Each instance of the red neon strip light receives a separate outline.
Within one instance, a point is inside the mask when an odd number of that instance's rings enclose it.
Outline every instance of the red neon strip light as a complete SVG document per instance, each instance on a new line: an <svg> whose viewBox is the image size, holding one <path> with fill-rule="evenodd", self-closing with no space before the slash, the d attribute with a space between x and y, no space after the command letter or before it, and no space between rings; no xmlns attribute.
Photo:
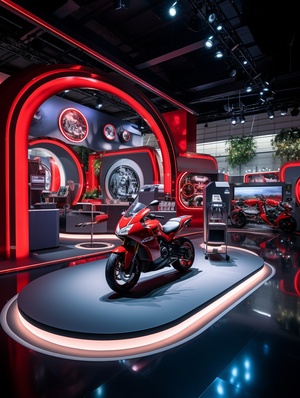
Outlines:
<svg viewBox="0 0 300 398"><path fill-rule="evenodd" d="M172 98L158 89L143 80L114 62L108 59L94 50L64 33L40 18L34 15L20 6L11 1L7 0L0 0L4 4L18 13L24 16L39 25L70 43L76 47L80 48L84 51L108 66L131 80L148 89L152 92L172 103L180 108L185 110L190 113L196 114L196 112Z"/></svg>

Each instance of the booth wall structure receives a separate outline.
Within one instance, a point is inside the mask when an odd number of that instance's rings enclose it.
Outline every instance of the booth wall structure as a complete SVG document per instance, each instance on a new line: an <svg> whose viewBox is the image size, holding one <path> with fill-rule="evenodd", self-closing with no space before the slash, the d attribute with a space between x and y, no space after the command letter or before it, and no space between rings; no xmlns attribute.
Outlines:
<svg viewBox="0 0 300 398"><path fill-rule="evenodd" d="M19 259L29 257L29 234L28 197L27 192L28 186L28 136L32 120L36 111L45 100L59 92L72 88L87 87L104 91L116 95L129 105L143 118L147 121L153 133L159 141L163 160L164 182L165 190L174 195L175 189L175 182L177 174L176 159L177 153L170 129L162 115L139 90L128 82L118 78L111 79L104 74L100 74L93 69L76 65L39 65L27 69L18 74L8 77L0 86L0 94L7 99L3 105L0 116L0 127L2 140L0 161L1 166L0 177L5 193L0 199L0 212L3 222L0 227L0 257Z"/></svg>

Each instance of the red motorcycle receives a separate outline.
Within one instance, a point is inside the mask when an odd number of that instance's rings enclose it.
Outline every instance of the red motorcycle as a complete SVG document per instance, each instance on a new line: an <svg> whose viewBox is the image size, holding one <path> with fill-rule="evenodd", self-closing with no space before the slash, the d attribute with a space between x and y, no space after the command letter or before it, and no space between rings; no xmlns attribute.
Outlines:
<svg viewBox="0 0 300 398"><path fill-rule="evenodd" d="M271 199L266 199L264 195L260 195L252 199L244 199L232 200L232 210L230 214L231 225L238 228L243 228L248 222L260 223L264 223L273 228L280 229L287 233L293 233L297 227L296 219L291 215L292 207L290 203L293 199L289 198L285 201L278 201Z"/></svg>
<svg viewBox="0 0 300 398"><path fill-rule="evenodd" d="M182 229L189 226L192 219L192 215L185 215L172 218L163 225L162 225L158 219L163 217L150 212L150 206L158 206L158 200L154 200L147 206L139 202L137 197L127 210L122 215L117 225L115 235L123 241L122 244L114 249L107 260L105 274L107 283L111 289L118 293L126 293L136 285L142 272L149 272L159 270L168 266L172 266L178 271L182 273L186 272L192 265L194 261L195 253L194 247L192 243L188 238L177 235Z"/></svg>

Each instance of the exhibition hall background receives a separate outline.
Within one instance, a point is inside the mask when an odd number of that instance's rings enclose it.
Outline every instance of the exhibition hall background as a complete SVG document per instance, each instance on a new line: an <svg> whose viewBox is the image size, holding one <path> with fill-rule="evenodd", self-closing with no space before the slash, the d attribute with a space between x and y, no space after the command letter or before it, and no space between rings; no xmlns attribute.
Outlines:
<svg viewBox="0 0 300 398"><path fill-rule="evenodd" d="M288 113L282 116L278 110L273 119L269 119L267 113L262 113L247 117L245 124L232 125L230 115L224 120L212 122L205 124L197 124L196 129L196 149L197 153L201 153L208 154L216 158L220 172L228 172L229 176L238 176L240 171L238 167L233 168L229 166L227 160L228 154L226 150L226 141L231 137L240 136L238 137L252 135L257 143L256 156L252 161L242 166L241 171L241 178L246 172L273 171L277 171L280 167L282 163L280 159L274 156L274 151L271 146L271 139L283 129L300 128L300 114L297 116L292 116ZM158 146L154 136L144 136L144 143L158 149Z"/></svg>

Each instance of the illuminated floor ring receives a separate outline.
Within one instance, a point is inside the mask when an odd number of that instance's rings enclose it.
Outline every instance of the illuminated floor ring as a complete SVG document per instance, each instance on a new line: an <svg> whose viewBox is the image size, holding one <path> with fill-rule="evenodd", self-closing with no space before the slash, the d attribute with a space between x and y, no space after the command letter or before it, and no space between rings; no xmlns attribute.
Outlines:
<svg viewBox="0 0 300 398"><path fill-rule="evenodd" d="M86 242L80 243L75 245L76 248L87 250L95 250L93 249L106 250L111 249L115 247L115 245L105 242L99 242L95 241L97 242Z"/></svg>
<svg viewBox="0 0 300 398"><path fill-rule="evenodd" d="M9 336L22 345L37 352L56 357L85 361L113 361L123 359L140 357L161 352L182 344L199 335L274 275L276 270L270 265L266 263L260 270L195 314L174 326L159 332L134 338L109 340L93 340L72 338L43 331L30 324L22 318L18 310L17 295L12 298L4 307L1 313L1 324L4 330Z"/></svg>

